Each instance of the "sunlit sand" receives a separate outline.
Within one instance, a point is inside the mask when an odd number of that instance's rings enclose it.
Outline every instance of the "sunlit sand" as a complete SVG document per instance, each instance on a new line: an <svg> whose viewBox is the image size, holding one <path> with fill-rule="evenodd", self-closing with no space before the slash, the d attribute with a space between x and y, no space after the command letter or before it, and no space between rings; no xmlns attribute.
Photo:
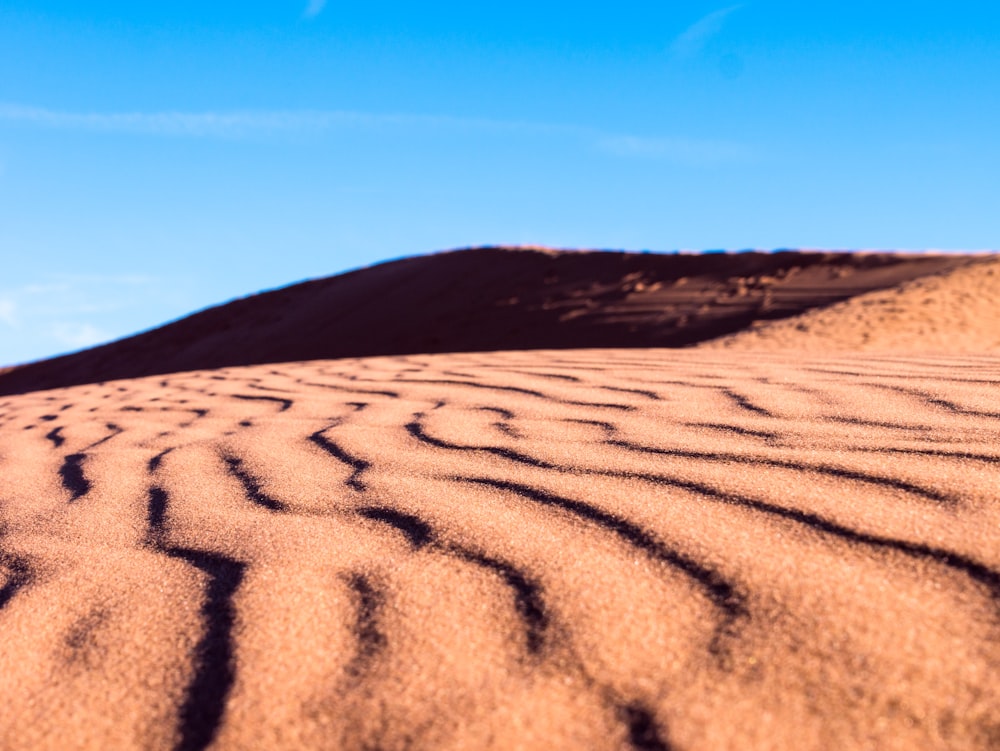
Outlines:
<svg viewBox="0 0 1000 751"><path fill-rule="evenodd" d="M1000 373L996 261L963 259L858 291L861 296L718 341L723 349L577 348L328 358L200 368L31 391L0 373L0 487L0 748L353 749L988 749L1000 746ZM162 348L114 367L195 357L188 350ZM90 361L38 372L40 378L80 380ZM893 336L862 313L885 307L892 300ZM955 312L918 333L924 305ZM759 294L751 283L731 281L732 300ZM232 353L252 339L250 324L233 333ZM962 303L976 312L979 329L962 325ZM228 320L255 322L249 300L241 315ZM749 275L715 270L723 281Z"/></svg>

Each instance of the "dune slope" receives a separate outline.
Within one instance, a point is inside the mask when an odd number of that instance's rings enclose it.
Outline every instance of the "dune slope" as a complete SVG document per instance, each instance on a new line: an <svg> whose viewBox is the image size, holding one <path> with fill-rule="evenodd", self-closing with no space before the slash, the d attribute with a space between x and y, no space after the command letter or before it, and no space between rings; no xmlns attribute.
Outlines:
<svg viewBox="0 0 1000 751"><path fill-rule="evenodd" d="M996 749L1000 743L1000 411L1000 359L988 357L797 356L665 350L586 350L393 357L242 367L83 386L0 398L0 748L349 749Z"/></svg>
<svg viewBox="0 0 1000 751"><path fill-rule="evenodd" d="M1000 258L993 256L970 265L910 281L892 289L869 292L832 305L778 321L758 321L749 329L702 343L700 347L715 349L827 351L880 351L973 353L1000 352Z"/></svg>
<svg viewBox="0 0 1000 751"><path fill-rule="evenodd" d="M114 343L0 372L0 395L109 380L229 366L357 356L550 348L684 346L744 329L756 320L793 316L809 309L970 263L974 257L871 253L863 254L806 252L666 255L612 252L563 252L535 249L481 248L403 259L238 300Z"/></svg>

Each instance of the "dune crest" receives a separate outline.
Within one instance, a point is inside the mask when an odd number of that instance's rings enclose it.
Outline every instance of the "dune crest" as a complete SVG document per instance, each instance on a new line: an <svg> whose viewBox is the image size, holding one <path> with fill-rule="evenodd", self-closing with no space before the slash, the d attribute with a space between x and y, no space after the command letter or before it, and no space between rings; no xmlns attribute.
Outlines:
<svg viewBox="0 0 1000 751"><path fill-rule="evenodd" d="M682 347L742 330L757 321L784 318L861 294L974 263L977 257L956 255L815 252L660 254L536 249L477 248L401 259L240 299L110 344L0 372L0 395L134 377L242 365L348 357L478 351L593 348Z"/></svg>
<svg viewBox="0 0 1000 751"><path fill-rule="evenodd" d="M702 343L699 347L713 349L827 351L855 351L965 353L1000 352L1000 259L992 257L970 265L904 283L893 289L875 291L781 321L759 321L748 330Z"/></svg>

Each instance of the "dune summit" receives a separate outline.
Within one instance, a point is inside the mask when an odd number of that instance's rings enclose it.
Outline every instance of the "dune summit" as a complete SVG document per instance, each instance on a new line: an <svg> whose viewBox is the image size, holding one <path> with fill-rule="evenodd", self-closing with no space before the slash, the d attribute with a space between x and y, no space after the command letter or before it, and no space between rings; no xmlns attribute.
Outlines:
<svg viewBox="0 0 1000 751"><path fill-rule="evenodd" d="M77 353L17 367L0 374L0 394L167 373L254 364L379 355L591 347L684 347L746 329L757 322L786 318L871 291L893 287L916 278L947 272L981 260L974 256L876 253L752 252L733 254L660 254L532 249L479 248L408 258L259 294L203 311L151 331Z"/></svg>
<svg viewBox="0 0 1000 751"><path fill-rule="evenodd" d="M996 350L998 259L987 257L798 253L677 256L486 249L397 261L236 301L118 343L0 372L0 743L0 749L341 750L611 749L624 751L857 750L995 751L1000 745L1000 356Z"/></svg>

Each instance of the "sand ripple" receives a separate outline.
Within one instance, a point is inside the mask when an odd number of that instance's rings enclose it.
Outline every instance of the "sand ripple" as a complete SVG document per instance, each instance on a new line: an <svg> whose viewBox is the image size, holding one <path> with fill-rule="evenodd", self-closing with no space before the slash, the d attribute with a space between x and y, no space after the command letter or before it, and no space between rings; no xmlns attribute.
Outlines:
<svg viewBox="0 0 1000 751"><path fill-rule="evenodd" d="M804 357L662 350L583 350L371 358L229 368L90 385L0 398L0 748L283 748L984 749L1000 747L1000 358L888 356Z"/></svg>

